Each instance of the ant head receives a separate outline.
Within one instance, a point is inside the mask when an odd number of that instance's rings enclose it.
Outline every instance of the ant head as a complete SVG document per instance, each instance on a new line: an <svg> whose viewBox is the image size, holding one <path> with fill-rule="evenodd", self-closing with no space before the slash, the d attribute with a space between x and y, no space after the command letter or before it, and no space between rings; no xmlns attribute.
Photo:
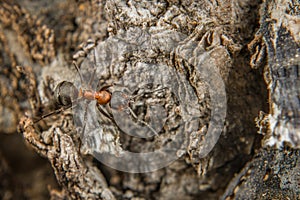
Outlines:
<svg viewBox="0 0 300 200"><path fill-rule="evenodd" d="M78 91L76 87L71 82L63 81L58 84L54 92L54 98L57 105L62 106L69 106L72 104L72 100L77 99L78 95Z"/></svg>

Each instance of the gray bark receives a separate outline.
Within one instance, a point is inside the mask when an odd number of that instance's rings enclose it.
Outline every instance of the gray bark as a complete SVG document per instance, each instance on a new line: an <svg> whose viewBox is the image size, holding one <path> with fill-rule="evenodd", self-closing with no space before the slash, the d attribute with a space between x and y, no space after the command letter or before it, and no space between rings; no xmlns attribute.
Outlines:
<svg viewBox="0 0 300 200"><path fill-rule="evenodd" d="M13 134L20 119L18 131L22 133L27 144L50 162L59 188L49 187L49 196L54 199L242 199L299 198L299 112L299 2L285 0L272 2L248 1L140 1L75 1L71 0L47 2L43 1L36 2L16 0L0 2L0 36L1 54L0 89L1 132ZM85 100L76 99L76 106L49 116L35 123L42 115L55 111L58 106L53 102L55 87L62 81L71 81L78 88L91 87L94 91L106 86L113 97L108 105L93 107ZM171 147L172 151L163 151L149 163L137 167L139 159L116 162L112 157L122 155L126 151L141 152L154 151L163 147ZM160 168L162 161L171 161L171 154L175 159L171 164L149 173L126 173L136 168L143 172L155 168ZM108 162L124 168L122 172L108 167L97 159L100 155ZM149 140L125 135L129 133L153 135ZM72 58L76 61L83 76L83 84L72 62ZM26 186L20 193L31 197ZM223 83L226 90L226 96L221 96ZM215 76L210 70L217 70L220 76ZM222 120L224 103L226 118ZM216 135L218 128L222 130L221 136ZM2 191L10 191L4 187ZM163 113L160 108L166 108ZM91 118L90 112L95 112ZM90 81L91 76L96 77Z"/></svg>

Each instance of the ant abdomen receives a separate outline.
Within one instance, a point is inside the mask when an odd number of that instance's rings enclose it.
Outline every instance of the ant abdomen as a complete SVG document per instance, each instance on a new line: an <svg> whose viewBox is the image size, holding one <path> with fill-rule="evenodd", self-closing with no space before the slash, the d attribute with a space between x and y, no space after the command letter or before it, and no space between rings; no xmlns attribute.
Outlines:
<svg viewBox="0 0 300 200"><path fill-rule="evenodd" d="M78 98L78 91L76 87L75 87L73 83L67 81L63 81L59 83L55 89L54 94L54 100L56 105L60 107L63 106L63 107L70 106L71 106L73 101Z"/></svg>

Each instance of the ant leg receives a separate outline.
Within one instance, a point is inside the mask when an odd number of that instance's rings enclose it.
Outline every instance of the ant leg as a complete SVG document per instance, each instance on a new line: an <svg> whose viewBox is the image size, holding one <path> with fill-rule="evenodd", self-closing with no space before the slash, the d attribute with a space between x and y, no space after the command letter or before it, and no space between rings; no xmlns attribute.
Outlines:
<svg viewBox="0 0 300 200"><path fill-rule="evenodd" d="M70 108L75 107L71 105L66 107L61 107L61 108L46 114L41 116L40 118L32 122L35 123L36 123L43 119L44 119L52 115L61 113L62 112Z"/></svg>
<svg viewBox="0 0 300 200"><path fill-rule="evenodd" d="M74 60L73 62L73 66L74 65L76 69L78 74L79 74L81 85L83 84L83 77L77 64Z"/></svg>
<svg viewBox="0 0 300 200"><path fill-rule="evenodd" d="M83 77L78 66L75 61L73 61L73 65L74 65L79 75L81 84L83 87L84 82ZM91 77L89 81L87 86L88 86L89 89L93 88L91 86L91 85L94 79L95 71L96 73L96 69L95 66Z"/></svg>
<svg viewBox="0 0 300 200"><path fill-rule="evenodd" d="M96 64L96 60L95 49L94 51L94 57L93 55L94 59L93 66L93 70L92 75L88 83L88 88L92 88L92 82L94 81L96 70L96 66L97 68Z"/></svg>
<svg viewBox="0 0 300 200"><path fill-rule="evenodd" d="M130 107L128 104L128 109L133 117L140 123L146 126L156 135L158 135L158 134L149 124L142 120L139 120L137 116L136 116L134 112ZM140 94L138 94L130 98L129 99L129 100L134 101L134 99L148 93L151 93L164 90L169 88L165 87L164 87L162 88L156 89L149 92L143 92Z"/></svg>
<svg viewBox="0 0 300 200"><path fill-rule="evenodd" d="M157 136L158 136L158 134L149 124L142 120L138 119L138 118L132 109L128 106L128 109L135 120L138 120L136 121L146 126Z"/></svg>
<svg viewBox="0 0 300 200"><path fill-rule="evenodd" d="M83 121L83 125L82 130L80 134L82 136L83 136L85 131L86 125L87 121L86 123L87 119L87 115L88 103L86 103L84 110Z"/></svg>
<svg viewBox="0 0 300 200"><path fill-rule="evenodd" d="M113 86L113 84L108 84L110 85L106 85L102 87L101 87L99 91L107 90L109 87Z"/></svg>
<svg viewBox="0 0 300 200"><path fill-rule="evenodd" d="M99 104L98 109L103 115L109 119L114 123L117 124L113 117L112 116L112 115L103 110L101 104L100 106Z"/></svg>
<svg viewBox="0 0 300 200"><path fill-rule="evenodd" d="M95 67L93 70L93 71L92 75L88 83L88 88L92 88L92 83L94 80L96 69Z"/></svg>

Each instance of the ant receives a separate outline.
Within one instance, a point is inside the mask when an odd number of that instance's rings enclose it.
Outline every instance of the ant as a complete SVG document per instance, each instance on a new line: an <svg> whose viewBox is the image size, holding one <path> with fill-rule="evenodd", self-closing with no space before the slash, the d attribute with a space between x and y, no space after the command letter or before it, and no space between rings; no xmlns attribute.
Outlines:
<svg viewBox="0 0 300 200"><path fill-rule="evenodd" d="M74 101L77 101L81 99L92 100L96 100L97 105L105 105L111 102L112 94L106 89L113 85L109 85L101 88L98 92L90 89L85 89L81 88L77 89L74 84L68 81L61 81L56 87L54 91L54 96L53 101L54 105L58 108L54 111L47 114L43 115L38 119L33 122L36 123L43 119L55 114L58 114L72 107L75 107ZM121 113L124 109L130 112L129 114L141 124L147 126L150 130L152 132L156 135L158 134L150 125L143 121L138 119L138 118L130 108L130 101L141 95L135 95L134 97L130 97L124 94L123 93L123 97L126 103L122 106L118 108ZM103 110L99 106L99 111L103 114L118 126L111 113L109 114ZM83 77L78 66L74 60L72 65L74 65L79 75L81 83L83 83ZM94 73L89 82L89 86L94 78ZM166 89L164 88L151 91L153 92ZM86 113L84 113L84 121L86 117ZM83 132L85 128L85 124L83 130Z"/></svg>
<svg viewBox="0 0 300 200"><path fill-rule="evenodd" d="M54 91L54 95L53 102L59 109L44 115L37 120L33 122L36 123L43 119L44 119L54 114L58 114L63 111L72 107L73 103L74 103L73 100L83 99L92 100L96 100L98 105L104 105L109 103L111 99L111 93L106 89L111 86L111 85L103 87L99 91L95 91L87 89L80 88L79 91L74 85L74 84L68 81L61 81L56 87ZM80 77L80 80L82 84L83 82L83 78L77 65L75 61L73 61L73 65L74 65ZM91 81L94 78L92 77ZM106 112L105 115L107 116Z"/></svg>

